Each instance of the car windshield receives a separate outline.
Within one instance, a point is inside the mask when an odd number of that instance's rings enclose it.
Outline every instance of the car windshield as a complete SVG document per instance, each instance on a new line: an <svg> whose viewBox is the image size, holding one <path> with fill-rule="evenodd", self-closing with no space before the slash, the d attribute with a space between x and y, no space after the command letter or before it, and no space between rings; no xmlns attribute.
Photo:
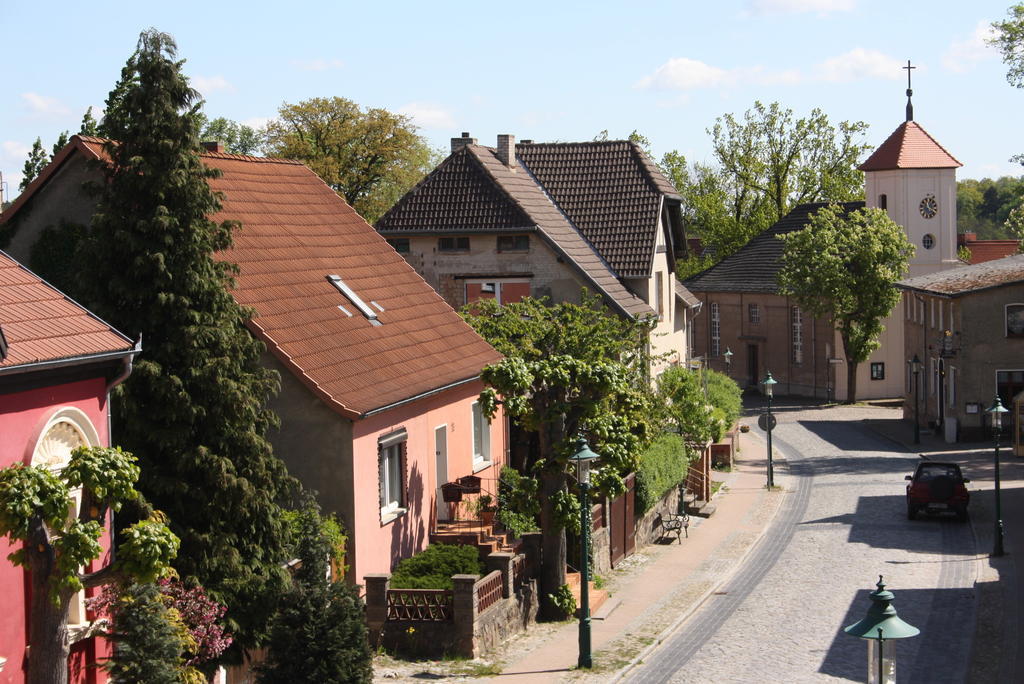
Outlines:
<svg viewBox="0 0 1024 684"><path fill-rule="evenodd" d="M921 481L925 481L939 477L944 476L957 480L961 478L959 467L954 465L943 465L933 464L919 467L916 479Z"/></svg>

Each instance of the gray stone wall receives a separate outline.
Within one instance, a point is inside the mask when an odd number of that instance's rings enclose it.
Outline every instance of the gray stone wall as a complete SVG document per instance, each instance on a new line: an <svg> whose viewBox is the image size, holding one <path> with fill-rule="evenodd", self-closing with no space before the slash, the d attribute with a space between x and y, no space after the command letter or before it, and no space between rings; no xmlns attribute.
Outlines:
<svg viewBox="0 0 1024 684"><path fill-rule="evenodd" d="M668 513L678 513L681 509L681 503L680 498L682 487L678 486L673 488L662 497L659 502L636 521L635 541L638 548L658 542L664 535L658 519ZM676 537L672 535L672 540Z"/></svg>

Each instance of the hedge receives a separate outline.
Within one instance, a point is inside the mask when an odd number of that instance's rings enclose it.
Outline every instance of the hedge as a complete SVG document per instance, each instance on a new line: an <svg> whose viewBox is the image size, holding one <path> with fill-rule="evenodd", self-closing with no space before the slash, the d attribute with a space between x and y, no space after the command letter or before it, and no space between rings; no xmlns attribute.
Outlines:
<svg viewBox="0 0 1024 684"><path fill-rule="evenodd" d="M451 577L456 574L475 574L483 576L486 568L479 558L479 552L475 546L442 544L431 544L421 552L398 563L392 575L390 585L393 588L432 589L453 589Z"/></svg>
<svg viewBox="0 0 1024 684"><path fill-rule="evenodd" d="M689 456L682 439L678 434L667 433L654 440L649 448L639 457L636 478L636 502L639 514L645 513L655 505L664 494L684 481L688 472Z"/></svg>

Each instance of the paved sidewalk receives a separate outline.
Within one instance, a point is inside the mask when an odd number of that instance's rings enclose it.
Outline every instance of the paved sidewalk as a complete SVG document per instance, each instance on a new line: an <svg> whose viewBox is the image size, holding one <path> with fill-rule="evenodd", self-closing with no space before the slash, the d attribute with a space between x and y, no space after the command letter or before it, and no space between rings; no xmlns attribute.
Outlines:
<svg viewBox="0 0 1024 684"><path fill-rule="evenodd" d="M641 549L637 555L623 564L627 569L612 571L608 586L617 605L605 618L592 620L593 671L576 671L578 652L578 625L574 620L556 629L543 644L502 667L502 673L488 681L503 682L616 681L622 670L654 648L730 577L762 534L778 509L786 485L785 464L776 460L776 483L779 489L770 493L765 489L765 444L751 431L740 435L740 450L733 473L717 473L724 485L715 499L717 510L709 519L692 518L689 538L682 539L682 544L654 545Z"/></svg>

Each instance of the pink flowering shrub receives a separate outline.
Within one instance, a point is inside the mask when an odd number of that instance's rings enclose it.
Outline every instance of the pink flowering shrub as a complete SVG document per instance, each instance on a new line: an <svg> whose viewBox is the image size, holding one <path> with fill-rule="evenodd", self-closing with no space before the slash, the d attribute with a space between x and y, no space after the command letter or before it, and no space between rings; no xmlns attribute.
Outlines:
<svg viewBox="0 0 1024 684"><path fill-rule="evenodd" d="M209 598L202 586L188 587L178 579L162 578L157 582L166 607L175 611L191 638L184 666L189 667L215 659L229 647L233 640L219 622L226 612L227 607ZM105 585L102 592L87 600L87 607L98 614L116 621L119 608L124 603L125 587L114 584Z"/></svg>

